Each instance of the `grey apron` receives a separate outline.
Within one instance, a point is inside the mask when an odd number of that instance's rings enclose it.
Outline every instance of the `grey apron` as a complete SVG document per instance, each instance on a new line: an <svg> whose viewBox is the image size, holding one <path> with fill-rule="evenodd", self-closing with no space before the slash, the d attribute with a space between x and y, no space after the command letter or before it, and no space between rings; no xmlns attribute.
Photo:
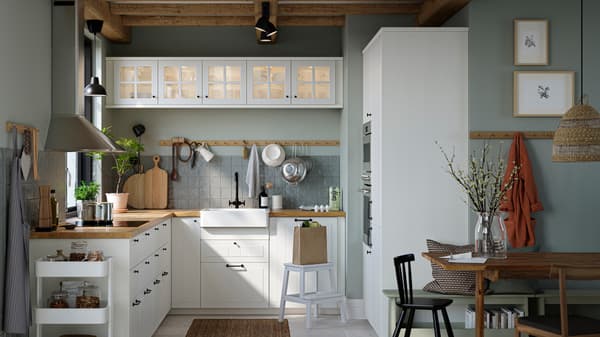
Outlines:
<svg viewBox="0 0 600 337"><path fill-rule="evenodd" d="M28 331L31 324L31 313L28 246L30 226L25 222L23 197L21 184L20 165L17 148L17 134L15 129L14 143L15 151L11 171L7 236L6 265L4 297L4 313L3 330L8 334L28 335Z"/></svg>

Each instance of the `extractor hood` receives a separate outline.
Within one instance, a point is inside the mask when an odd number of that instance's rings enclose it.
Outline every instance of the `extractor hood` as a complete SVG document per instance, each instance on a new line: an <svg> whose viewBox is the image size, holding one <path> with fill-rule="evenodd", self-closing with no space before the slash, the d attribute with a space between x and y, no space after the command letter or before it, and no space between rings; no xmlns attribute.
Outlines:
<svg viewBox="0 0 600 337"><path fill-rule="evenodd" d="M48 131L45 148L46 151L70 152L122 152L123 150L81 115L75 114L53 114Z"/></svg>
<svg viewBox="0 0 600 337"><path fill-rule="evenodd" d="M83 35L84 31L83 18L83 0L76 0L74 3L74 50L75 62L74 77L75 83L74 90L75 92L74 109L72 113L58 113L53 111L50 122L45 145L45 151L68 152L123 152L123 150L97 128L82 115L83 109L83 89L84 85L83 62ZM70 106L66 108L67 111L74 107Z"/></svg>

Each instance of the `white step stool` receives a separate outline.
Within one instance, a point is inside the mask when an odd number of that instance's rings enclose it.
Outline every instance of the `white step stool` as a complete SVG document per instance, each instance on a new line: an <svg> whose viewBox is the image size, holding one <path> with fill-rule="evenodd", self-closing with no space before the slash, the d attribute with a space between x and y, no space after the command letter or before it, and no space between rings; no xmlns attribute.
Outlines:
<svg viewBox="0 0 600 337"><path fill-rule="evenodd" d="M338 303L340 310L341 321L345 323L347 319L347 310L346 299L344 295L337 292L334 274L334 267L333 263L329 263L308 265L298 265L290 263L284 263L284 271L280 306L279 321L282 322L284 318L286 301L301 303L306 305L306 328L311 328L312 304L316 304L315 317L318 315L318 305L322 303L329 303L333 302ZM317 272L319 271L329 271L330 289L326 292L321 292L317 289L316 293L305 293L305 274L308 272ZM298 294L287 294L289 275L290 271L299 272L300 288Z"/></svg>

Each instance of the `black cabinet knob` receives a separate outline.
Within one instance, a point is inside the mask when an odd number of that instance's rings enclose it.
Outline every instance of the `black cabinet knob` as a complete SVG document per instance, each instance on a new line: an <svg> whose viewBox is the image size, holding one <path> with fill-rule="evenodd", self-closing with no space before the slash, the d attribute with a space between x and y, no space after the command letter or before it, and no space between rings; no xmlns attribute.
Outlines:
<svg viewBox="0 0 600 337"><path fill-rule="evenodd" d="M152 98L156 98L156 96L154 95L152 95Z"/></svg>
<svg viewBox="0 0 600 337"><path fill-rule="evenodd" d="M155 285L156 285L160 284L160 280L156 280L152 283Z"/></svg>
<svg viewBox="0 0 600 337"><path fill-rule="evenodd" d="M367 113L366 115L367 117L371 117L373 115L371 113Z"/></svg>
<svg viewBox="0 0 600 337"><path fill-rule="evenodd" d="M135 243L139 242L139 239L134 239L133 242L137 242Z"/></svg>
<svg viewBox="0 0 600 337"><path fill-rule="evenodd" d="M147 236L150 236L152 234L148 233L144 233L146 237Z"/></svg>
<svg viewBox="0 0 600 337"><path fill-rule="evenodd" d="M205 98L208 98L210 96L206 95Z"/></svg>
<svg viewBox="0 0 600 337"><path fill-rule="evenodd" d="M162 226L167 227L167 223L163 223Z"/></svg>
<svg viewBox="0 0 600 337"><path fill-rule="evenodd" d="M150 261L145 261L145 264L148 265L150 264Z"/></svg>
<svg viewBox="0 0 600 337"><path fill-rule="evenodd" d="M166 247L161 249L164 251L167 251L167 248Z"/></svg>
<svg viewBox="0 0 600 337"><path fill-rule="evenodd" d="M198 95L195 97L199 98L202 96Z"/></svg>
<svg viewBox="0 0 600 337"><path fill-rule="evenodd" d="M165 272L162 273L162 276L167 276L169 273L165 271Z"/></svg>
<svg viewBox="0 0 600 337"><path fill-rule="evenodd" d="M157 227L154 228L155 231L159 231L159 228Z"/></svg>
<svg viewBox="0 0 600 337"><path fill-rule="evenodd" d="M155 257L159 257L159 254L154 254Z"/></svg>
<svg viewBox="0 0 600 337"><path fill-rule="evenodd" d="M296 95L294 95L294 98L298 98L298 96Z"/></svg>
<svg viewBox="0 0 600 337"><path fill-rule="evenodd" d="M139 274L139 270L134 270L133 273L135 274Z"/></svg>
<svg viewBox="0 0 600 337"><path fill-rule="evenodd" d="M141 301L136 299L132 304L132 306L136 306L141 304Z"/></svg>

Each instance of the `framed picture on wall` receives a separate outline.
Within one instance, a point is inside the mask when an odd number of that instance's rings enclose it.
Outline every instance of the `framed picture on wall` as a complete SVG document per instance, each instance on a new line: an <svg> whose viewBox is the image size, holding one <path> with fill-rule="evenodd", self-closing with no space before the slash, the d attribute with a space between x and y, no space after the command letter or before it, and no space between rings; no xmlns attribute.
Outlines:
<svg viewBox="0 0 600 337"><path fill-rule="evenodd" d="M574 103L574 71L514 71L514 93L513 95L514 103L513 117L561 117Z"/></svg>
<svg viewBox="0 0 600 337"><path fill-rule="evenodd" d="M548 20L530 20L514 19L514 65L549 65L549 55Z"/></svg>

